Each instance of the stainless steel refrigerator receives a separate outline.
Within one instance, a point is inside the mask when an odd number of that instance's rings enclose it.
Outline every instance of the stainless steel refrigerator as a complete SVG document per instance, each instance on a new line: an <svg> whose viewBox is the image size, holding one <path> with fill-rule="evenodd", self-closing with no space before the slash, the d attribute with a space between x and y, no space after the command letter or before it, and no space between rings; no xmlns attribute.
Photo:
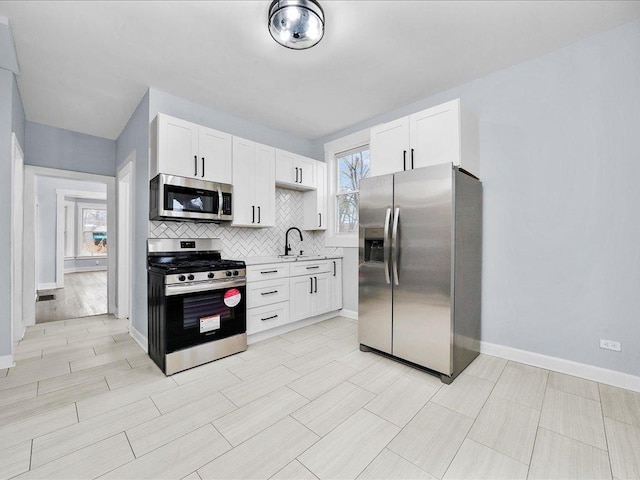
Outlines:
<svg viewBox="0 0 640 480"><path fill-rule="evenodd" d="M443 382L449 383L479 354L481 293L482 209L482 185L478 178L449 163L386 175L363 179L360 184L359 210L359 341L361 350L373 349L439 373Z"/></svg>

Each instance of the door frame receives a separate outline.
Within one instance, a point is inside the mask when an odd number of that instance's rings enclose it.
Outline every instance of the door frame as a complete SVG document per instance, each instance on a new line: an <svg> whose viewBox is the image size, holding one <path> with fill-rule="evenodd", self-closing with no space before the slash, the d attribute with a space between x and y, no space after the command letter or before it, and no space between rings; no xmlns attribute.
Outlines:
<svg viewBox="0 0 640 480"><path fill-rule="evenodd" d="M115 198L115 177L42 167L25 165L24 172L24 252L37 252L36 247L37 218L36 211L37 200L35 193L35 182L37 176L42 176L103 183L107 185L107 232L113 232L112 237L117 238ZM22 295L23 301L23 321L26 326L35 325L35 300L37 293L35 255L24 255L24 270ZM115 289L117 242L111 242L107 262L108 279L107 283L108 313L115 313Z"/></svg>
<svg viewBox="0 0 640 480"><path fill-rule="evenodd" d="M24 337L25 327L23 320L23 293L22 289L24 257L23 253L24 225L24 153L14 132L11 134L11 175L12 183L11 216L11 303L10 307L11 315L11 351L13 355L15 344Z"/></svg>
<svg viewBox="0 0 640 480"><path fill-rule="evenodd" d="M69 197L80 198L88 200L107 200L107 194L86 191L63 189L56 189L56 199L57 203L56 208L56 263L56 288L64 288L64 258L65 260L64 247L65 215L64 216L65 197Z"/></svg>
<svg viewBox="0 0 640 480"><path fill-rule="evenodd" d="M117 193L118 250L117 263L117 318L129 318L129 330L132 331L133 316L132 311L132 297L133 275L132 257L133 247L133 229L135 212L133 206L135 179L135 170L134 165L136 152L134 149L128 156L122 166L118 168L116 177Z"/></svg>

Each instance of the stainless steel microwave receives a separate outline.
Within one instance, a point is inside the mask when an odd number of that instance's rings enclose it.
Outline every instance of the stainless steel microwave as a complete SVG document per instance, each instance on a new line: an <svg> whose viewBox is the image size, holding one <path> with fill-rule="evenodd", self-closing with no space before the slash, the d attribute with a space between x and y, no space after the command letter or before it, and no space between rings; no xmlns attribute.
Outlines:
<svg viewBox="0 0 640 480"><path fill-rule="evenodd" d="M204 222L232 221L232 197L233 189L232 185L182 177L173 175L159 174L150 181L150 212L149 219L154 220L180 220Z"/></svg>

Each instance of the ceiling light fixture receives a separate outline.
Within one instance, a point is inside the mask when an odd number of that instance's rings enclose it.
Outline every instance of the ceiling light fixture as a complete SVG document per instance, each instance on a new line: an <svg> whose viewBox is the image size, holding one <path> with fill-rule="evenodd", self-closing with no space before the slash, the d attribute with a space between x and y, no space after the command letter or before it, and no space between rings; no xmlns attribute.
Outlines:
<svg viewBox="0 0 640 480"><path fill-rule="evenodd" d="M298 50L307 49L314 46L322 39L324 32L324 11L316 0L274 0L269 9L269 31L274 40L285 47Z"/></svg>

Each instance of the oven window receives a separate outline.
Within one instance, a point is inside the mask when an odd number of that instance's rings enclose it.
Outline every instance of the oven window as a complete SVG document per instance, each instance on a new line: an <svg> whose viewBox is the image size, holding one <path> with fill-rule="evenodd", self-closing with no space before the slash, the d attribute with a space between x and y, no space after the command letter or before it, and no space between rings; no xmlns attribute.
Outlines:
<svg viewBox="0 0 640 480"><path fill-rule="evenodd" d="M200 296L185 298L183 304L183 329L200 328L200 319L213 315L213 314L220 315L221 322L234 318L234 310L226 307L223 302L223 298L220 294L213 296Z"/></svg>
<svg viewBox="0 0 640 480"><path fill-rule="evenodd" d="M165 210L180 212L213 213L217 212L218 197L216 192L169 185L165 185Z"/></svg>

